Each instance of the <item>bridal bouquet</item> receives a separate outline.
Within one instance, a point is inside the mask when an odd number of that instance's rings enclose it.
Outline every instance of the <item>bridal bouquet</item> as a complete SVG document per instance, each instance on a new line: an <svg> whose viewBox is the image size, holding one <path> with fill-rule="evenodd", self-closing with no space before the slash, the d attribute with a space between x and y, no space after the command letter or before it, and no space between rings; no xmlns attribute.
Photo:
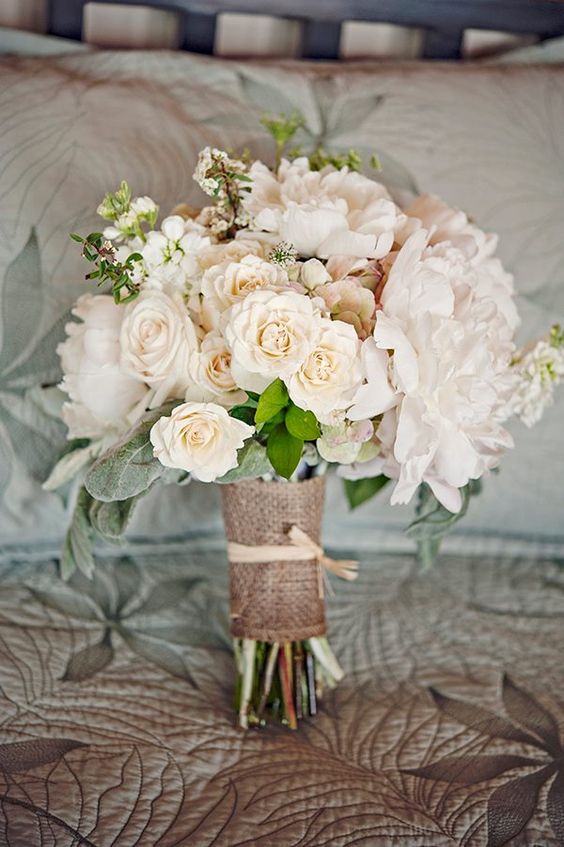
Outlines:
<svg viewBox="0 0 564 847"><path fill-rule="evenodd" d="M297 120L273 119L267 122L278 145L275 167L208 147L201 152L193 177L210 200L201 209L180 206L157 226L158 208L150 197L133 198L125 182L97 208L107 227L84 238L74 235L92 269L87 276L109 292L80 296L60 350L67 399L61 408L71 444L45 484L54 489L78 474L80 482L60 564L65 577L77 567L91 574L93 538L120 540L137 500L159 480L182 484L191 479L221 483L231 576L231 617L238 676L235 707L242 727L276 718L295 728L300 717L315 714L319 694L343 675L326 639L324 592L329 571L349 580L356 576L356 562L330 560L319 545L325 471L332 466L343 479L351 506L359 505L391 481L391 503L405 504L418 494L420 512L410 531L429 560L445 530L463 513L479 479L497 466L512 440L503 423L516 412L529 424L539 417L564 369L564 338L558 327L530 350L516 351L514 336L518 321L512 279L495 256L496 237L482 232L464 214L425 194L401 209L381 182L363 175L356 152L332 157L319 148L310 156L282 156L284 144L296 129Z"/></svg>

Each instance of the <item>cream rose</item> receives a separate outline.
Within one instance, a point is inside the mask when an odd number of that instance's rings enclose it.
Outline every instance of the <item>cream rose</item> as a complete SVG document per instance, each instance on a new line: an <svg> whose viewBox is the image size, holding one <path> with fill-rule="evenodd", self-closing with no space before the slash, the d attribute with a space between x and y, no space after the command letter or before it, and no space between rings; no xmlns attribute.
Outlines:
<svg viewBox="0 0 564 847"><path fill-rule="evenodd" d="M321 317L316 307L309 298L292 291L280 293L269 291L255 291L231 308L225 331L225 336L232 353L232 372L236 382L241 388L261 393L274 379L289 377L300 369L319 338Z"/></svg>
<svg viewBox="0 0 564 847"><path fill-rule="evenodd" d="M192 360L197 354L198 345L195 329L181 296L173 293L168 295L163 292L145 292L128 307L121 329L120 338L122 353L121 361L123 370L156 389L152 405L157 406L168 399L177 399L183 397L191 381Z"/></svg>
<svg viewBox="0 0 564 847"><path fill-rule="evenodd" d="M247 255L239 262L225 262L208 269L203 277L201 291L203 296L201 308L203 326L208 331L218 327L221 314L236 302L246 297L250 292L264 288L275 288L288 282L287 276L280 267L265 261L254 255Z"/></svg>
<svg viewBox="0 0 564 847"><path fill-rule="evenodd" d="M212 482L237 466L237 452L254 432L254 427L230 417L224 408L214 403L187 402L176 407L169 417L161 417L151 429L150 438L156 458L165 466L184 470L190 473L194 478L203 482Z"/></svg>
<svg viewBox="0 0 564 847"><path fill-rule="evenodd" d="M58 346L57 351L60 357L64 376L61 386L71 400L63 405L62 417L69 429L69 438L99 438L114 430L118 433L134 423L132 416L137 408L144 412L143 398L147 393L147 386L122 371L120 367L120 330L124 313L123 307L116 305L111 296L85 294L77 301L72 313L82 321L68 323L66 327L68 338Z"/></svg>
<svg viewBox="0 0 564 847"><path fill-rule="evenodd" d="M216 332L211 332L206 335L201 345L201 350L199 354L194 360L193 374L194 386L190 387L185 399L213 400L229 408L234 405L244 402L246 398L245 392L239 389L236 384L231 371L231 353L222 335Z"/></svg>
<svg viewBox="0 0 564 847"><path fill-rule="evenodd" d="M320 421L328 423L334 411L344 409L351 403L351 399L362 380L362 372L360 364L360 342L353 327L346 323L321 318L319 339L309 353L299 370L286 381L290 397L297 406L313 412Z"/></svg>

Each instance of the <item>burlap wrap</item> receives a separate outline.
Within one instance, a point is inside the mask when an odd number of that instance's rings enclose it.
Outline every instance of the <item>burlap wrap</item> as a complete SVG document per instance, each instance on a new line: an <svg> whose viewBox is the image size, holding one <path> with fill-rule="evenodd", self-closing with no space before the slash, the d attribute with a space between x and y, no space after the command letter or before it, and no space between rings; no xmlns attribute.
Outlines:
<svg viewBox="0 0 564 847"><path fill-rule="evenodd" d="M232 635L270 642L300 640L326 634L324 599L319 596L319 569L316 560L303 561L279 561L260 563L230 562L230 574ZM318 477L298 483L266 482L259 480L247 481L221 486L225 527L228 540L251 546L266 544L288 545L287 532L295 524L319 544L325 492L325 478Z"/></svg>

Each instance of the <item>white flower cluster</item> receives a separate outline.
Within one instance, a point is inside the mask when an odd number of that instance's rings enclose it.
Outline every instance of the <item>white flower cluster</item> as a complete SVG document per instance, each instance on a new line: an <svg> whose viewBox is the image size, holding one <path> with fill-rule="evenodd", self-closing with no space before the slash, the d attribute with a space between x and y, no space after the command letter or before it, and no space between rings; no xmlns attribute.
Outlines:
<svg viewBox="0 0 564 847"><path fill-rule="evenodd" d="M513 365L515 377L514 387L510 403L510 412L518 415L527 427L531 427L540 420L546 408L553 403L554 388L564 376L564 335L558 326L554 326L549 339L543 339L515 356Z"/></svg>
<svg viewBox="0 0 564 847"><path fill-rule="evenodd" d="M339 464L341 475L354 479L384 474L396 480L391 502L407 504L420 484L426 482L446 509L460 509L460 489L495 466L512 442L503 425L509 405L530 423L540 415L553 384L564 374L563 350L545 342L515 360L514 335L518 323L512 279L493 255L497 239L480 231L466 216L431 196L423 195L401 210L381 184L346 168L312 169L307 158L283 161L274 173L259 161L250 167L208 147L201 155L195 177L205 192L224 200L225 173L253 180L238 195L233 237L224 238L202 212L196 220L173 215L148 232L137 232L157 207L147 198L130 201L125 189L112 223L125 243L118 249L140 251L139 297L124 307L103 296L81 298L74 312L83 322L68 325L69 338L60 348L68 400L64 413L72 436L96 437L126 429L146 409L174 399L180 404L154 426L151 437L156 455L164 465L185 469L201 480L212 481L237 465L237 451L250 436L264 441L262 432L229 412L280 379L291 403L314 416L321 428L316 450L326 461ZM516 391L515 372L522 378Z"/></svg>

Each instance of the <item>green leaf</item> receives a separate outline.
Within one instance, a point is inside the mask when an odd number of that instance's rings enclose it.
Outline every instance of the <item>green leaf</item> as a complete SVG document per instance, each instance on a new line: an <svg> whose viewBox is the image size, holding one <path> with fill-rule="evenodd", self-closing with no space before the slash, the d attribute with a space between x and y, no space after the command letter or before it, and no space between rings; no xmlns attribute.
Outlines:
<svg viewBox="0 0 564 847"><path fill-rule="evenodd" d="M89 511L89 518L92 526L95 531L104 538L112 542L119 542L123 536L125 532L132 515L134 507L140 496L135 496L123 501L102 502L97 500L93 500Z"/></svg>
<svg viewBox="0 0 564 847"><path fill-rule="evenodd" d="M93 455L95 448L91 445L79 448L65 454L57 463L52 470L48 478L43 484L43 488L48 491L55 490L63 485L74 477L89 462Z"/></svg>
<svg viewBox="0 0 564 847"><path fill-rule="evenodd" d="M82 571L87 577L91 577L95 567L92 549L92 528L89 517L89 511L92 499L85 488L80 488L71 523L66 535L60 561L61 575L66 581L76 569Z"/></svg>
<svg viewBox="0 0 564 847"><path fill-rule="evenodd" d="M366 502L374 496L391 480L383 474L379 476L354 480L344 480L344 484L345 492L350 508L354 509Z"/></svg>
<svg viewBox="0 0 564 847"><path fill-rule="evenodd" d="M246 405L239 405L234 407L229 410L229 415L234 418L242 421L252 426L255 420L255 406L250 406Z"/></svg>
<svg viewBox="0 0 564 847"><path fill-rule="evenodd" d="M107 502L126 500L147 490L153 482L164 475L166 468L153 456L153 449L150 439L150 431L155 422L172 410L174 404L168 404L147 415L128 438L112 448L97 459L92 466L85 479L85 487L95 499Z"/></svg>
<svg viewBox="0 0 564 847"><path fill-rule="evenodd" d="M255 479L272 471L272 466L268 458L266 448L253 439L248 439L243 447L238 452L238 463L237 467L229 471L221 478L216 480L217 483L224 484L235 482L247 479Z"/></svg>
<svg viewBox="0 0 564 847"><path fill-rule="evenodd" d="M277 426L270 435L267 444L267 455L275 471L281 476L289 480L298 465L302 455L303 447L303 440L295 437L289 433L284 423Z"/></svg>
<svg viewBox="0 0 564 847"><path fill-rule="evenodd" d="M439 503L428 485L422 484L419 489L417 512L417 517L406 530L406 534L417 542L418 550L418 560L425 569L433 565L437 557L442 539L467 512L471 497L477 495L481 489L481 484L479 480L472 480L461 489L462 499L462 505L459 513L452 513Z"/></svg>
<svg viewBox="0 0 564 847"><path fill-rule="evenodd" d="M304 410L292 404L286 413L285 420L286 426L291 435L299 439L306 441L316 440L320 435L320 430L319 425L315 416L311 411Z"/></svg>
<svg viewBox="0 0 564 847"><path fill-rule="evenodd" d="M272 418L288 405L289 399L288 392L282 380L277 379L267 387L262 394L259 399L255 417L255 423L258 424L264 423Z"/></svg>

